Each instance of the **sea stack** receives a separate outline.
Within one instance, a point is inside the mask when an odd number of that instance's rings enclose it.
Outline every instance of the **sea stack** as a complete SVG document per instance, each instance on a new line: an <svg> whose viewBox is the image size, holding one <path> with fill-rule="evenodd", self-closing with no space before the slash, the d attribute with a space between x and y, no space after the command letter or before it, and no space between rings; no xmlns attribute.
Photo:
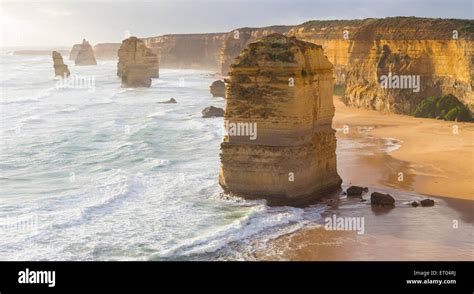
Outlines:
<svg viewBox="0 0 474 294"><path fill-rule="evenodd" d="M333 80L333 67L326 57L321 46L291 38L278 34L272 34L246 46L230 67L229 78L226 82L227 98L224 119L227 133L221 146L221 164L219 182L225 191L247 198L265 198L270 205L290 205L299 206L314 203L321 194L339 190L341 181L336 168L336 137L331 125L334 114L334 107L332 98Z"/></svg>
<svg viewBox="0 0 474 294"><path fill-rule="evenodd" d="M210 87L210 91L213 97L221 97L225 98L225 84L224 82L220 80L217 80L213 82Z"/></svg>
<svg viewBox="0 0 474 294"><path fill-rule="evenodd" d="M76 58L78 54L80 47L81 49L81 44L74 44L72 48L69 53L69 60L75 61Z"/></svg>
<svg viewBox="0 0 474 294"><path fill-rule="evenodd" d="M89 42L84 39L80 47L76 57L75 60L75 65L85 65L83 66L90 65L97 65L97 64L94 51L92 47Z"/></svg>
<svg viewBox="0 0 474 294"><path fill-rule="evenodd" d="M70 76L70 72L67 65L64 64L62 55L58 52L57 51L53 51L52 53L52 57L54 65L55 76L68 77Z"/></svg>
<svg viewBox="0 0 474 294"><path fill-rule="evenodd" d="M144 41L139 39L136 37L130 37L122 42L122 44L118 52L119 61L117 67L117 74L122 80L122 87L151 87L152 78L159 78L159 57L148 47Z"/></svg>

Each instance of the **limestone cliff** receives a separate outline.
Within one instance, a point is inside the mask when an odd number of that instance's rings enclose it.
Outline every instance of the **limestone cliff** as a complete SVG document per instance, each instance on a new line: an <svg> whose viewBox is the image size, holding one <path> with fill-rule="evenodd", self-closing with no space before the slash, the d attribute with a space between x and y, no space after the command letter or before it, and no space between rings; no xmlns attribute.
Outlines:
<svg viewBox="0 0 474 294"><path fill-rule="evenodd" d="M160 56L160 65L162 68L203 69L218 71L220 67L219 60L221 46L224 33L210 33L208 34L177 34L146 38L143 39L151 49L155 49Z"/></svg>
<svg viewBox="0 0 474 294"><path fill-rule="evenodd" d="M117 74L122 80L122 86L127 87L151 87L152 78L159 78L159 57L149 48L148 48L145 42L135 37L130 37L122 42L121 46L118 52L119 60L117 66Z"/></svg>
<svg viewBox="0 0 474 294"><path fill-rule="evenodd" d="M474 73L473 64L474 59L473 51L474 20L433 19L406 17L391 18L342 21L312 21L293 28L288 34L303 40L322 45L329 59L335 66L336 83L345 85L344 101L347 105L398 113L407 114L414 110L420 101L427 97L452 94L473 110L474 105L472 85ZM399 80L390 87L382 82L388 79ZM405 85L400 80L404 79Z"/></svg>
<svg viewBox="0 0 474 294"><path fill-rule="evenodd" d="M341 182L336 169L336 143L335 132L331 126L334 110L332 98L333 76L333 67L325 56L321 46L286 37L280 34L272 34L253 43L248 44L231 66L227 83L227 103L225 113L225 120L228 131L221 146L221 165L219 181L225 191L251 198L265 198L272 204L302 205L315 201L321 193L339 189ZM240 132L231 131L232 126L239 128ZM254 134L245 133L254 128Z"/></svg>
<svg viewBox="0 0 474 294"><path fill-rule="evenodd" d="M271 27L255 28L240 28L232 31L228 33L223 37L222 46L220 50L220 70L222 74L227 75L229 68L229 66L233 63L235 58L239 55L242 49L248 44L258 39L271 34L276 33L284 34L292 28L289 26L269 26Z"/></svg>
<svg viewBox="0 0 474 294"><path fill-rule="evenodd" d="M121 45L121 43L99 43L94 46L95 55L97 59L102 60L116 60L118 57L118 51Z"/></svg>
<svg viewBox="0 0 474 294"><path fill-rule="evenodd" d="M84 39L80 47L76 57L75 60L75 65L81 65L79 66L86 65L97 65L97 64L94 51L92 47L89 42Z"/></svg>
<svg viewBox="0 0 474 294"><path fill-rule="evenodd" d="M70 76L70 72L67 65L64 64L62 55L58 52L54 51L52 53L53 65L55 73L55 76L68 77Z"/></svg>

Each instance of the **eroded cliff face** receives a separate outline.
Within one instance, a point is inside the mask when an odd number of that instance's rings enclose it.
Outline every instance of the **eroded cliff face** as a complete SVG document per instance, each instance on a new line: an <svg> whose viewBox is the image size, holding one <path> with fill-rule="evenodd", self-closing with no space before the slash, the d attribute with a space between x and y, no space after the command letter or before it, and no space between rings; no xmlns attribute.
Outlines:
<svg viewBox="0 0 474 294"><path fill-rule="evenodd" d="M224 33L212 33L208 34L178 34L147 38L143 39L149 47L155 50L160 56L160 66L163 68L198 69L204 69L218 71L220 67L219 60L221 46Z"/></svg>
<svg viewBox="0 0 474 294"><path fill-rule="evenodd" d="M135 37L131 37L123 41L118 53L119 60L117 66L117 74L122 80L122 87L151 87L152 78L159 78L159 57L149 48L148 48L145 42Z"/></svg>
<svg viewBox="0 0 474 294"><path fill-rule="evenodd" d="M270 204L301 205L313 202L321 193L339 189L341 181L336 169L336 143L335 132L331 126L334 110L332 98L333 76L333 67L324 54L321 46L305 42L278 34L272 34L248 45L231 66L227 83L225 121L228 133L221 146L221 165L219 181L225 191L251 198L266 198Z"/></svg>
<svg viewBox="0 0 474 294"><path fill-rule="evenodd" d="M258 39L268 35L276 33L283 34L287 33L291 28L290 26L269 26L271 27L257 28L240 28L232 31L228 33L223 37L222 44L220 51L220 71L222 75L227 75L230 66L234 61L234 60L240 53L243 48L250 43L255 41Z"/></svg>
<svg viewBox="0 0 474 294"><path fill-rule="evenodd" d="M474 105L472 85L473 81L474 22L470 20L432 19L398 17L396 18L357 20L351 21L312 21L293 28L288 34L297 38L322 45L329 59L335 66L336 83L345 85L344 100L347 105L398 113L407 114L414 110L420 101L426 97L452 94L473 110Z"/></svg>
<svg viewBox="0 0 474 294"><path fill-rule="evenodd" d="M118 51L121 45L121 43L99 43L94 46L95 55L97 59L108 60L116 60L118 57Z"/></svg>

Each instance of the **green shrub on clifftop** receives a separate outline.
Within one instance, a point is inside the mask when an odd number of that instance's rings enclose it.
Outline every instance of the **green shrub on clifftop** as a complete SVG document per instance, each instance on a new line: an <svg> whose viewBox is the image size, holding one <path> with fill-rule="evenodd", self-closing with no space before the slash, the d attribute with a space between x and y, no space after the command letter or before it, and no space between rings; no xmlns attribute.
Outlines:
<svg viewBox="0 0 474 294"><path fill-rule="evenodd" d="M416 117L431 118L437 118L446 120L451 121L457 120L458 121L472 121L472 114L470 110L461 102L453 95L449 94L450 95L434 97L434 96L426 98L419 103L415 109L411 114Z"/></svg>

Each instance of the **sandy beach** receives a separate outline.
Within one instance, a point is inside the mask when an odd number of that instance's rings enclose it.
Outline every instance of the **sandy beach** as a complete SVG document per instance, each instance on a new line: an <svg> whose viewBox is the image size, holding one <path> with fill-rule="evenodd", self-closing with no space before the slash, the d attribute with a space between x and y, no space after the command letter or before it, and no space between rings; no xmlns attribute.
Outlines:
<svg viewBox="0 0 474 294"><path fill-rule="evenodd" d="M336 114L332 124L337 131L338 140L349 140L354 142L352 150L338 150L338 171L343 180L343 190L352 185L369 186L369 192L363 195L363 200L340 195L337 204L330 208L322 217L322 223L276 239L270 242L265 250L258 250L255 254L256 259L283 260L474 260L472 225L474 221L474 189L472 167L474 163L474 124L442 121L349 108L342 103L340 97L334 96ZM365 234L359 234L355 231L327 231L324 226L324 219L335 215L342 217L363 217L365 221ZM373 191L377 191L391 194L396 200L395 209L374 209L370 204L370 195ZM435 207L411 207L410 202L426 198L435 199ZM393 143L393 148L387 148L387 142Z"/></svg>
<svg viewBox="0 0 474 294"><path fill-rule="evenodd" d="M474 199L474 177L472 167L474 163L474 124L470 123L451 122L432 119L416 118L404 115L389 114L361 109L348 108L340 101L340 97L335 96L334 101L336 109L336 113L333 123L333 128L341 128L345 125L349 127L349 134L338 132L339 139L344 139L345 136L351 136L351 130L359 126L371 126L375 127L369 134L375 137L382 138L393 138L401 141L402 147L390 153L391 158L406 163L409 170L400 170L405 176L417 178L412 184L400 183L390 183L391 187L412 190L422 194L472 200ZM360 185L370 185L360 178L349 172L342 177L346 182L354 180L361 181ZM344 166L344 162L339 161L338 164Z"/></svg>

